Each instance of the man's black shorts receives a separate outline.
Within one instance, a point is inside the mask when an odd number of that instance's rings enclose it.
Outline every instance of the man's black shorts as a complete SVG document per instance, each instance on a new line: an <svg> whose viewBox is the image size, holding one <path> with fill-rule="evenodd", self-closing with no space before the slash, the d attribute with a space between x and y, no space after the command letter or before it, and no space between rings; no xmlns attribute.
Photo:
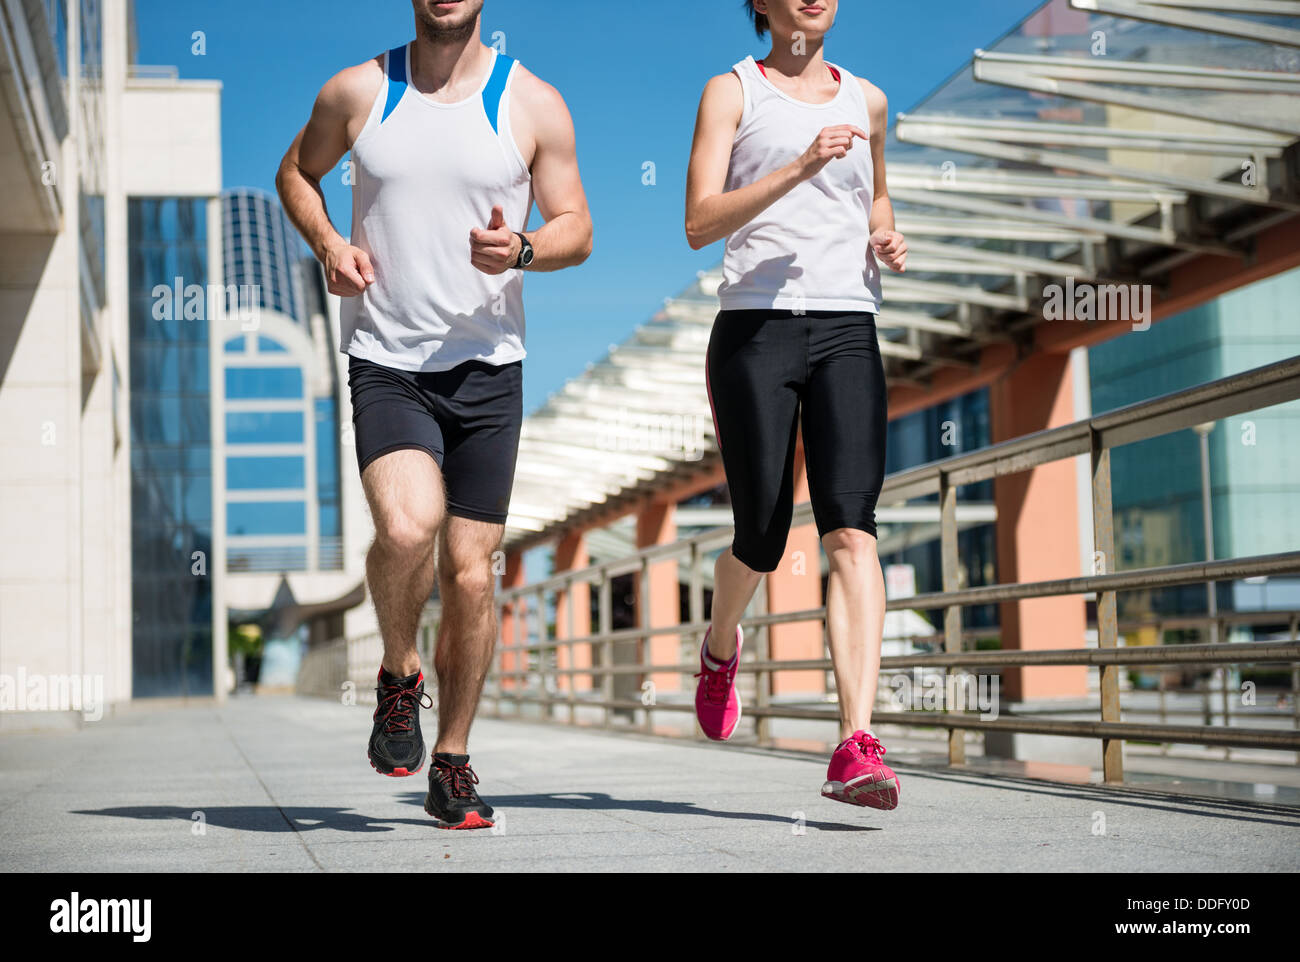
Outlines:
<svg viewBox="0 0 1300 962"><path fill-rule="evenodd" d="M361 472L379 456L401 449L425 450L438 463L444 479L448 513L473 520L503 524L507 518L522 422L522 361L499 366L473 360L444 372L413 372L394 369L354 357L348 358L356 452Z"/></svg>

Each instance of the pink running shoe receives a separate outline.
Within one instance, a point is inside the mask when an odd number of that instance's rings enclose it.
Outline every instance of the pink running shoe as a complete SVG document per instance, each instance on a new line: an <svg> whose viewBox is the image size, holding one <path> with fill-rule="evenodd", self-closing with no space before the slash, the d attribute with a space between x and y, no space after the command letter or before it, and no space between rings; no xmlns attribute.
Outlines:
<svg viewBox="0 0 1300 962"><path fill-rule="evenodd" d="M898 806L900 795L899 781L896 774L881 761L887 750L872 733L859 730L839 745L833 754L828 768L827 779L821 794L826 798L850 804L884 810L892 810Z"/></svg>
<svg viewBox="0 0 1300 962"><path fill-rule="evenodd" d="M737 651L731 662L724 664L717 661L708 653L708 640L711 628L706 633L700 652L701 671L694 676L701 679L697 686L695 701L697 719L706 736L713 740L724 741L730 738L741 717L741 704L734 684L743 642L743 631L737 627Z"/></svg>

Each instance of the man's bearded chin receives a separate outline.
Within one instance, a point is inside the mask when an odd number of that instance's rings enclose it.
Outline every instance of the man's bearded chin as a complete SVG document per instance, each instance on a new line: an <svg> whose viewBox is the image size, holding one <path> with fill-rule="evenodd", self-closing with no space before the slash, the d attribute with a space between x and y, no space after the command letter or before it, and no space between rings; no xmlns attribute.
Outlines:
<svg viewBox="0 0 1300 962"><path fill-rule="evenodd" d="M456 22L448 18L437 18L423 8L418 11L417 23L420 28L423 38L435 44L446 45L463 43L473 35L482 7L482 3L474 4L471 0L467 0L463 5L466 9L463 15L464 19L457 17Z"/></svg>

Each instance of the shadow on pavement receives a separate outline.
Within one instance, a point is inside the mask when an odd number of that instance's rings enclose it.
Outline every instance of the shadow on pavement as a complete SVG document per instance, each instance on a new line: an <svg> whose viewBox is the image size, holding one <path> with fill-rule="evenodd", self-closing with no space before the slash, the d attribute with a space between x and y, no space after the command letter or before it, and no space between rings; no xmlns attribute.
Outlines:
<svg viewBox="0 0 1300 962"><path fill-rule="evenodd" d="M145 820L175 820L193 823L195 813L201 813L206 825L255 832L299 832L325 828L337 831L360 833L388 832L400 825L432 826L432 819L376 819L345 808L319 807L291 807L283 809L273 806L243 806L182 808L174 806L146 806L73 811L69 814L104 816Z"/></svg>
<svg viewBox="0 0 1300 962"><path fill-rule="evenodd" d="M938 771L907 770L900 767L899 772L910 777L995 790L1045 795L1082 801L1092 804L1111 804L1206 818L1252 822L1300 828L1300 810L1287 806L1271 805L1267 803L1177 793L1128 785L1072 784L1057 783L1021 776L958 771L950 768Z"/></svg>
<svg viewBox="0 0 1300 962"><path fill-rule="evenodd" d="M725 811L699 807L695 803L654 800L616 799L606 793L588 792L566 792L562 793L504 796L493 794L487 801L496 809L508 811L512 809L543 809L599 811L631 811L665 815L689 815L748 821L771 822L788 825L793 823L793 817L763 813ZM882 830L877 826L817 821L805 817L804 824L806 828L824 831L862 832ZM408 804L423 806L424 793L407 793L403 799Z"/></svg>

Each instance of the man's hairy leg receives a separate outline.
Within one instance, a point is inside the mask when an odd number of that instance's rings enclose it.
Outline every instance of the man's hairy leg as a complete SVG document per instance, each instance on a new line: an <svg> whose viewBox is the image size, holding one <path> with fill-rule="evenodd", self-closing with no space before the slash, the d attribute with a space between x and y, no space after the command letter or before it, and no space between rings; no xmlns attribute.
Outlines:
<svg viewBox="0 0 1300 962"><path fill-rule="evenodd" d="M442 611L435 658L438 687L439 728L435 752L467 754L468 737L495 646L497 633L492 556L503 536L504 526L452 516L448 518L441 533L438 570Z"/></svg>
<svg viewBox="0 0 1300 962"><path fill-rule="evenodd" d="M404 677L421 669L416 640L420 617L435 585L435 553L437 534L444 516L444 496L442 476L435 461L427 453L417 450L398 450L378 458L366 467L362 480L374 522L376 537L366 557L367 584L374 602L384 646L383 667L393 676Z"/></svg>

